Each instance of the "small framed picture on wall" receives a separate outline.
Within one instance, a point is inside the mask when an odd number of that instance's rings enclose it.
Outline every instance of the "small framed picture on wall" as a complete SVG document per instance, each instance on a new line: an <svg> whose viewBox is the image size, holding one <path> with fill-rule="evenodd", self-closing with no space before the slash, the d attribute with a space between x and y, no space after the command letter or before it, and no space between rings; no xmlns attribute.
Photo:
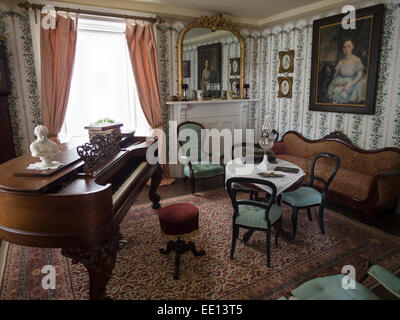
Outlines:
<svg viewBox="0 0 400 320"><path fill-rule="evenodd" d="M278 94L278 98L291 98L292 96L292 88L293 78L291 77L278 77L278 87L279 89Z"/></svg>
<svg viewBox="0 0 400 320"><path fill-rule="evenodd" d="M280 73L292 73L294 70L294 50L290 50L288 51L283 51L279 52L280 61L279 72Z"/></svg>
<svg viewBox="0 0 400 320"><path fill-rule="evenodd" d="M230 61L231 70L230 73L231 76L240 75L240 58L231 58Z"/></svg>

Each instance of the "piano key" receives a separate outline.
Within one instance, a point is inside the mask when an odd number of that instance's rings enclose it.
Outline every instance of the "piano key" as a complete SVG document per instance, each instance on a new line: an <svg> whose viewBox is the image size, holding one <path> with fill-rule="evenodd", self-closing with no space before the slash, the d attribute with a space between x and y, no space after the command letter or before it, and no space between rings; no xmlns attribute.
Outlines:
<svg viewBox="0 0 400 320"><path fill-rule="evenodd" d="M120 187L113 193L112 198L113 206L114 206L129 187L132 183L146 167L147 163L146 162L142 162L133 172L134 173L130 174Z"/></svg>

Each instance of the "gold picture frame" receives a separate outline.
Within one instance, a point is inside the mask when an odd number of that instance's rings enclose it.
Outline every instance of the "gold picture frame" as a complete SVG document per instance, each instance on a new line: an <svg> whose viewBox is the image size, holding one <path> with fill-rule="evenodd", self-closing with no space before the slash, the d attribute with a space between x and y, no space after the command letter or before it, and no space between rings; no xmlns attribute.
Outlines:
<svg viewBox="0 0 400 320"><path fill-rule="evenodd" d="M230 75L233 76L240 75L240 58L230 58Z"/></svg>
<svg viewBox="0 0 400 320"><path fill-rule="evenodd" d="M290 50L286 51L280 51L279 54L280 60L279 73L292 73L294 70L294 50Z"/></svg>
<svg viewBox="0 0 400 320"><path fill-rule="evenodd" d="M239 84L240 84L240 78L231 78L230 80L230 84L231 92L232 90L235 94L236 96L237 90L236 85Z"/></svg>
<svg viewBox="0 0 400 320"><path fill-rule="evenodd" d="M278 77L277 82L278 80L278 87L279 89L278 94L278 98L292 98L292 92L293 78L291 77Z"/></svg>
<svg viewBox="0 0 400 320"><path fill-rule="evenodd" d="M239 68L240 72L239 74L240 84L239 97L243 99L244 72L244 42L242 37L237 26L233 25L231 21L225 19L222 14L218 14L212 17L202 16L195 21L185 26L185 27L181 32L179 36L178 43L178 94L177 99L182 100L183 66L182 68L183 55L183 41L186 35L191 29L196 28L203 28L211 30L213 32L217 30L221 30L230 31L238 39L240 47L240 63Z"/></svg>

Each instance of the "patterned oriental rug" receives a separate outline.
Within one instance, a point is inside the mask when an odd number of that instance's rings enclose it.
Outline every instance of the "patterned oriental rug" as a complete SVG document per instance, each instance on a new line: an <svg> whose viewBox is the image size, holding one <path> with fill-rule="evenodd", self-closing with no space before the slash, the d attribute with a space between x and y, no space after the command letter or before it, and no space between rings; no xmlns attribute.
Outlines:
<svg viewBox="0 0 400 320"><path fill-rule="evenodd" d="M137 205L132 207L121 225L122 234L128 242L124 248L119 251L113 275L107 286L107 295L114 299L179 299L276 299L283 295L288 297L291 290L312 278L340 273L344 265L354 265L356 269L367 259L372 263L377 263L394 272L400 269L400 239L392 236L328 210L325 215L326 236L321 235L317 220L317 211L313 211L313 222L309 221L306 212L300 212L295 243L288 243L281 238L278 249L272 244L271 251L272 268L266 268L265 233L256 231L246 246L241 239L244 231L241 230L240 239L237 243L234 261L229 260L231 242L232 206L225 190L224 189L177 197L162 201L163 206L178 202L190 202L200 209L200 232L195 235L197 249L203 248L206 252L205 256L196 258L190 253L184 254L181 260L180 280L173 280L174 254L166 256L159 253L159 248L165 247L167 240L161 236L157 212L150 208L150 204ZM72 264L70 260L63 257L58 249L43 249L23 247L2 242L3 262L3 273L0 269L0 299L88 299L88 275L82 264ZM44 275L40 272L44 265L53 265L56 269L56 290L44 290L40 284ZM291 209L284 205L284 230L291 230ZM372 288L377 283L368 277L364 284Z"/></svg>

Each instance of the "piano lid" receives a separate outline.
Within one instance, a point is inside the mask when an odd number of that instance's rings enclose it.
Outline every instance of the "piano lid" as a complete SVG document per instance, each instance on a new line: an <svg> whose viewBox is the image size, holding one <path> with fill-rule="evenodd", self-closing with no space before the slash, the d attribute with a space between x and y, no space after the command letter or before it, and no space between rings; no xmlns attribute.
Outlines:
<svg viewBox="0 0 400 320"><path fill-rule="evenodd" d="M1 165L0 166L0 188L8 191L23 192L40 193L57 184L60 179L82 165L82 161L76 151L75 146L71 145L64 145L59 149L63 150L60 154L54 157L54 160L60 161L65 165L58 169L38 171L26 169L29 164L39 161L39 158L28 156L28 155L15 158Z"/></svg>

